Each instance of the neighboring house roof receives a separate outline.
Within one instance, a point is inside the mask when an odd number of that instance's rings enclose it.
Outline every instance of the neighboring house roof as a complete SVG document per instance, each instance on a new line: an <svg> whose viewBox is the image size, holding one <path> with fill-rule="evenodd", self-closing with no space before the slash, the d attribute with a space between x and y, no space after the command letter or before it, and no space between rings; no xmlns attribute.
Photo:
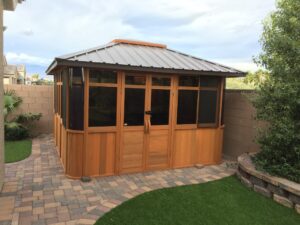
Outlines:
<svg viewBox="0 0 300 225"><path fill-rule="evenodd" d="M244 75L244 72L237 70L233 68L186 54L170 49L165 45L154 43L117 39L103 46L93 48L70 54L61 56L56 58L46 71L49 75L58 65L89 66L93 66L100 65L108 67L121 67L124 69L130 69L135 68L139 70L145 70L150 71L157 70L161 72L176 72L184 73L188 71L195 74L199 74L199 72L211 73L223 75L236 76L240 76Z"/></svg>
<svg viewBox="0 0 300 225"><path fill-rule="evenodd" d="M4 76L17 76L17 67L14 65L5 65L4 68Z"/></svg>

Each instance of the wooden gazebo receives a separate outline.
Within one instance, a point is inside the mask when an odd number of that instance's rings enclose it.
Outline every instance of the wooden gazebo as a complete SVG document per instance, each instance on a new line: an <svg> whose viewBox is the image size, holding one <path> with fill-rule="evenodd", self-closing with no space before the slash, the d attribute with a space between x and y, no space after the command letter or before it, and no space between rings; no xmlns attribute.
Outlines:
<svg viewBox="0 0 300 225"><path fill-rule="evenodd" d="M83 176L105 176L126 173L173 168L189 167L198 164L218 164L221 160L224 125L223 118L223 108L225 77L243 77L244 73L235 69L168 49L165 45L153 43L117 39L106 45L55 58L53 62L48 68L47 73L54 75L54 89L55 103L54 130L55 142L67 176L74 178L79 178Z"/></svg>

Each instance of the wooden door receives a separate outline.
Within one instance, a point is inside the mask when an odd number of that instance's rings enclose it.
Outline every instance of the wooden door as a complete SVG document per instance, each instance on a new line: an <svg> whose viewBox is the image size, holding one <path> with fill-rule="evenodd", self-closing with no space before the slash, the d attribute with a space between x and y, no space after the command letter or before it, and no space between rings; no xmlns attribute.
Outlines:
<svg viewBox="0 0 300 225"><path fill-rule="evenodd" d="M121 119L122 123L119 168L119 173L138 172L148 170L167 168L170 166L169 154L170 150L171 134L171 109L172 97L171 90L172 82L172 77L131 74L127 73L123 75L122 88L122 106Z"/></svg>
<svg viewBox="0 0 300 225"><path fill-rule="evenodd" d="M147 143L146 150L146 169L150 170L155 169L161 169L170 167L170 154L171 132L171 107L173 100L171 91L172 83L172 76L153 76L155 75L149 77L149 104L147 110L149 114L146 118L148 126L146 136Z"/></svg>
<svg viewBox="0 0 300 225"><path fill-rule="evenodd" d="M119 172L121 173L136 172L143 171L145 167L145 148L146 144L145 129L145 113L148 96L147 95L147 76L143 75L133 74L129 74L127 73L122 76L122 90L121 123L122 123L121 130L120 158L119 163Z"/></svg>

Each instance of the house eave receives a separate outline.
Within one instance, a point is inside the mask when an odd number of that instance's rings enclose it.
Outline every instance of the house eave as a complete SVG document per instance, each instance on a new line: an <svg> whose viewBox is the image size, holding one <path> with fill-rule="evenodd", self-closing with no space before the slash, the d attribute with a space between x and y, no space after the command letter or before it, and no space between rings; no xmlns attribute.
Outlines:
<svg viewBox="0 0 300 225"><path fill-rule="evenodd" d="M50 65L46 71L48 75L54 74L53 73L57 67L62 67L66 66L75 67L79 67L108 69L119 70L139 72L149 72L160 73L171 74L194 75L209 75L213 76L234 77L242 77L246 75L246 73L244 72L238 72L234 73L232 72L210 71L189 70L179 69L171 69L163 68L147 67L127 65L114 64L102 63L89 62L75 61L68 60L57 58L55 58L55 59Z"/></svg>

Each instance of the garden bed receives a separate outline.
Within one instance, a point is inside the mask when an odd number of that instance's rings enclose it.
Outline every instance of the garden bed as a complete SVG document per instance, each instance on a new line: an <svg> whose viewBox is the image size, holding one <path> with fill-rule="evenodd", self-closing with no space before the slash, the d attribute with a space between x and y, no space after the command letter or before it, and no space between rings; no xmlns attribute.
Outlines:
<svg viewBox="0 0 300 225"><path fill-rule="evenodd" d="M251 155L245 153L238 158L238 166L237 175L242 182L248 187L261 194L267 197L272 198L277 202L289 208L294 208L300 215L300 184L293 182L283 178L275 177L261 171L257 171L251 159Z"/></svg>

